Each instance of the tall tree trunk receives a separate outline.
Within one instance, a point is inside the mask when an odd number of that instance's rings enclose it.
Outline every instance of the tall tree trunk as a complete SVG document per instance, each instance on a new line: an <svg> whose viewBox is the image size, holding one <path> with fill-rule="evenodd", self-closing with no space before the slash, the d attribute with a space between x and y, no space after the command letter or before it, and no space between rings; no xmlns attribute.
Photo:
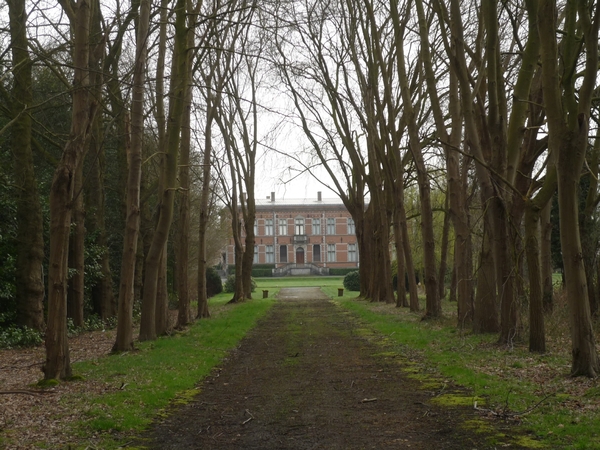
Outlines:
<svg viewBox="0 0 600 450"><path fill-rule="evenodd" d="M418 289L415 276L415 269L412 254L412 249L410 243L409 234L405 212L404 210L400 213L405 217L401 217L401 225L403 236L404 253L406 265L406 273L408 278L409 290L409 296L410 298L409 303L411 312L417 312L420 310L418 294Z"/></svg>
<svg viewBox="0 0 600 450"><path fill-rule="evenodd" d="M550 0L541 0L538 17L538 28L541 42L542 82L548 120L549 147L558 151L558 185L560 236L565 274L567 299L569 306L572 343L572 375L595 377L600 373L600 361L598 357L592 325L579 228L578 211L578 186L587 148L592 93L597 80L598 66L598 32L600 24L600 8L592 8L585 2L569 2L565 9L565 26L561 36L564 62L559 69L557 56L558 52L556 22L557 4ZM575 74L579 59L578 49L585 49L585 67L582 78L577 80L580 86L578 96L575 95Z"/></svg>
<svg viewBox="0 0 600 450"><path fill-rule="evenodd" d="M85 201L87 207L85 219L87 233L93 237L95 245L101 249L100 262L100 278L90 289L94 310L103 320L117 315L117 303L113 291L112 274L110 268L110 257L107 244L105 220L105 206L104 183L105 168L104 133L102 126L102 114L97 114L92 124L92 135L88 150L89 174L86 178L85 188L86 192ZM93 0L92 5L90 31L90 45L93 50L90 52L91 92L94 97L100 99L103 95L104 76L103 63L99 58L103 54L104 42L104 33L102 29L103 18L99 0Z"/></svg>
<svg viewBox="0 0 600 450"><path fill-rule="evenodd" d="M176 185L177 162L180 140L180 133L184 104L184 94L188 84L187 77L187 31L185 19L186 11L185 0L177 0L175 8L175 35L171 76L171 82L167 136L167 145L166 149L164 170L165 187L160 196L159 218L150 248L146 260L144 279L144 290L142 306L142 316L140 330L140 340L156 340L156 326L153 315L157 301L157 283L160 267L160 258L168 239L169 232L173 217L173 210Z"/></svg>
<svg viewBox="0 0 600 450"><path fill-rule="evenodd" d="M214 118L217 99L209 93L207 96L207 110L204 142L202 187L199 211L199 222L198 261L198 307L197 318L206 318L210 316L208 305L206 279L207 258L206 249L206 239L210 210L209 200L210 198L211 174L210 166L212 155L212 126ZM238 216L233 216L231 221L238 221ZM234 196L233 202L237 201ZM237 207L234 212L237 214ZM229 169L233 170L232 165Z"/></svg>
<svg viewBox="0 0 600 450"><path fill-rule="evenodd" d="M125 139L129 163L128 177L127 182L126 217L119 293L117 335L113 351L127 351L133 349L133 328L132 323L133 307L135 296L135 284L140 222L140 199L142 156L142 146L144 130L144 110L143 106L145 89L145 66L147 54L147 42L150 13L150 0L141 0L136 39L136 50L133 80L131 123L131 132L126 134L127 139L131 135L131 141ZM129 131L128 121L124 130Z"/></svg>
<svg viewBox="0 0 600 450"><path fill-rule="evenodd" d="M539 244L538 240L539 220L539 211L530 207L526 209L525 218L525 248L527 255L527 259L529 278L529 288L530 292L529 303L529 324L530 328L529 345L529 351L542 353L546 351L545 343L545 335L543 309L543 301L540 258Z"/></svg>
<svg viewBox="0 0 600 450"><path fill-rule="evenodd" d="M63 9L69 17L73 30L73 63L74 71L72 120L70 135L53 178L50 193L50 249L48 287L48 325L46 333L46 362L44 368L45 379L67 378L71 376L71 370L67 338L66 315L66 295L68 268L69 235L71 220L75 172L81 161L90 130L90 125L95 113L95 104L91 101L88 90L89 76L87 68L89 60L89 35L90 7L87 0L79 0L76 4L61 2Z"/></svg>
<svg viewBox="0 0 600 450"><path fill-rule="evenodd" d="M11 94L13 122L11 137L11 143L14 156L14 168L17 198L17 242L16 279L17 323L39 331L44 328L44 315L43 311L44 285L42 262L44 258L43 227L43 218L34 170L31 142L32 132L32 119L26 107L33 105L32 72L32 62L28 52L28 40L26 31L27 17L24 0L8 0L13 70L13 89Z"/></svg>
<svg viewBox="0 0 600 450"><path fill-rule="evenodd" d="M189 215L190 203L189 195L190 185L189 175L190 169L191 123L191 111L193 94L191 82L186 88L184 112L182 125L179 178L180 185L179 200L178 242L177 263L177 271L178 311L177 328L185 327L191 321L189 277L189 251L190 219ZM188 79L192 80L192 65L194 52L190 51L188 55ZM194 48L194 33L190 31L187 37L187 45L189 49ZM189 20L192 31L195 21L195 14Z"/></svg>
<svg viewBox="0 0 600 450"><path fill-rule="evenodd" d="M397 278L397 292L396 307L401 307L408 306L406 295L405 275L406 271L404 250L403 245L402 227L400 221L400 208L397 204L394 210L394 218L393 222L394 230L394 240L396 252L397 270L396 276Z"/></svg>
<svg viewBox="0 0 600 450"><path fill-rule="evenodd" d="M554 301L553 296L554 292L553 277L553 268L551 246L552 225L551 220L552 199L543 209L541 213L541 236L540 245L541 261L542 279L543 307L545 312L552 312Z"/></svg>
<svg viewBox="0 0 600 450"><path fill-rule="evenodd" d="M72 202L72 229L69 237L70 241L69 246L69 262L70 276L68 281L67 302L67 317L71 318L76 327L83 327L84 323L84 299L85 231L85 216L83 196L83 159L86 153L85 151L75 171L74 184L74 198Z"/></svg>
<svg viewBox="0 0 600 450"><path fill-rule="evenodd" d="M461 305L459 299L459 317L466 317L466 314L462 312L461 307L473 312L473 331L476 333L491 333L499 331L498 315L496 298L496 274L489 233L489 225L484 220L484 226L482 242L482 248L480 254L479 268L477 271L477 286L474 309L471 304ZM464 325L459 322L459 326Z"/></svg>
<svg viewBox="0 0 600 450"><path fill-rule="evenodd" d="M446 195L446 205L444 213L444 218L442 234L441 251L439 274L438 281L439 281L438 285L439 295L440 300L444 299L446 294L445 280L446 276L447 268L447 263L449 242L449 228L450 224L448 206L448 198Z"/></svg>

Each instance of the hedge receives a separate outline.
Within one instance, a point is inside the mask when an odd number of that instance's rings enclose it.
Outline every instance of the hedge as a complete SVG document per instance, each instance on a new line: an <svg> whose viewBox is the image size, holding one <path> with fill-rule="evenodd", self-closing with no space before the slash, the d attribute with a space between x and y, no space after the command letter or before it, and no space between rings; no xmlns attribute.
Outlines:
<svg viewBox="0 0 600 450"><path fill-rule="evenodd" d="M329 275L332 276L344 276L352 272L356 271L358 270L354 267L355 268L329 268Z"/></svg>

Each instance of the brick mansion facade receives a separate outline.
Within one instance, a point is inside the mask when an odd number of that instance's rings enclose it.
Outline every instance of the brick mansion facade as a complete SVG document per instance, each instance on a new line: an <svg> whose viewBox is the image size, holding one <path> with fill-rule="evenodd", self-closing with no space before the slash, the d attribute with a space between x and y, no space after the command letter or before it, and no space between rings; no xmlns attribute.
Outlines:
<svg viewBox="0 0 600 450"><path fill-rule="evenodd" d="M274 264L274 275L319 273L326 274L330 268L347 268L358 267L359 261L358 247L354 223L352 218L340 199L323 199L319 191L317 199L276 200L273 192L266 200L256 200L256 207L254 264ZM227 247L226 264L234 264L234 248L232 239Z"/></svg>

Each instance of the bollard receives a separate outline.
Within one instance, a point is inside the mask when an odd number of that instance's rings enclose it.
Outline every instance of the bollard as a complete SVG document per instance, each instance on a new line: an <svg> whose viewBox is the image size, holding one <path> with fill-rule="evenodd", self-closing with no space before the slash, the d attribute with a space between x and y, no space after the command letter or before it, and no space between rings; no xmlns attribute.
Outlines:
<svg viewBox="0 0 600 450"><path fill-rule="evenodd" d="M338 297L342 297L343 295L344 289L342 288L338 288Z"/></svg>
<svg viewBox="0 0 600 450"><path fill-rule="evenodd" d="M263 298L268 298L268 292L270 291L266 290L261 291L263 292Z"/></svg>

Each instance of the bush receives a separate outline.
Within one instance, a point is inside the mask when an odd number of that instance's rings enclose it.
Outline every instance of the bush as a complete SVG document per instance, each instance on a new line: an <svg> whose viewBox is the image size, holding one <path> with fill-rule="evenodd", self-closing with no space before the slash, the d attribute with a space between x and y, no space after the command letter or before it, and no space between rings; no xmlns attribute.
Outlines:
<svg viewBox="0 0 600 450"><path fill-rule="evenodd" d="M223 291L223 286L220 275L215 268L211 267L206 267L206 283L207 297L209 298L215 296Z"/></svg>
<svg viewBox="0 0 600 450"><path fill-rule="evenodd" d="M39 331L26 327L22 327L11 325L11 326L0 331L0 348L9 348L35 346L41 344L43 341L42 335Z"/></svg>
<svg viewBox="0 0 600 450"><path fill-rule="evenodd" d="M354 268L329 268L329 275L332 276L344 276L348 274L349 273L354 272L358 269Z"/></svg>
<svg viewBox="0 0 600 450"><path fill-rule="evenodd" d="M359 272L355 270L347 274L344 278L343 284L346 290L351 291L360 291L360 279Z"/></svg>
<svg viewBox="0 0 600 450"><path fill-rule="evenodd" d="M252 276L255 277L271 277L273 273L272 274L272 269L255 269L253 268L252 272Z"/></svg>
<svg viewBox="0 0 600 450"><path fill-rule="evenodd" d="M224 285L224 290L225 292L230 293L234 292L235 288L235 275L229 275ZM252 277L251 282L251 292L254 292L256 288L256 283L254 279Z"/></svg>

